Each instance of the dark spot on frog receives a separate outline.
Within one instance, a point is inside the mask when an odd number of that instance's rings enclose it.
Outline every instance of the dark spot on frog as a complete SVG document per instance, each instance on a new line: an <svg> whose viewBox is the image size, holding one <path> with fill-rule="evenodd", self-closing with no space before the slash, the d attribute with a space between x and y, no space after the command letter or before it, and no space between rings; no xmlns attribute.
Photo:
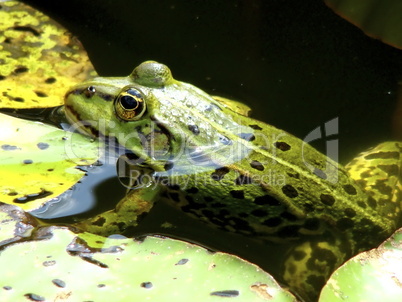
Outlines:
<svg viewBox="0 0 402 302"><path fill-rule="evenodd" d="M6 290L10 290L13 288L10 286L3 286L3 289Z"/></svg>
<svg viewBox="0 0 402 302"><path fill-rule="evenodd" d="M286 173L289 174L287 175L295 179L300 179L300 174L296 172L290 172Z"/></svg>
<svg viewBox="0 0 402 302"><path fill-rule="evenodd" d="M224 145L232 145L232 141L228 138L224 136L219 135L221 136L219 136L219 141Z"/></svg>
<svg viewBox="0 0 402 302"><path fill-rule="evenodd" d="M43 297L32 293L26 293L28 294L23 295L27 298L33 301L43 301L47 300Z"/></svg>
<svg viewBox="0 0 402 302"><path fill-rule="evenodd" d="M283 212L280 216L285 219L289 221L296 221L299 219L296 216L288 212Z"/></svg>
<svg viewBox="0 0 402 302"><path fill-rule="evenodd" d="M244 191L242 190L231 190L230 193L233 198L240 199L244 199Z"/></svg>
<svg viewBox="0 0 402 302"><path fill-rule="evenodd" d="M66 286L66 283L63 281L59 279L54 279L53 278L52 283L58 287L63 288Z"/></svg>
<svg viewBox="0 0 402 302"><path fill-rule="evenodd" d="M308 230L315 231L313 230L318 230L320 226L320 220L316 218L309 218L308 220L307 218L303 226L303 228L304 228Z"/></svg>
<svg viewBox="0 0 402 302"><path fill-rule="evenodd" d="M255 137L253 133L241 133L237 135L239 136L238 137L244 140L249 141L254 141L255 139Z"/></svg>
<svg viewBox="0 0 402 302"><path fill-rule="evenodd" d="M366 203L360 200L358 201L357 202L358 206L364 209L367 207Z"/></svg>
<svg viewBox="0 0 402 302"><path fill-rule="evenodd" d="M102 288L106 286L105 284L98 284L97 286L98 288Z"/></svg>
<svg viewBox="0 0 402 302"><path fill-rule="evenodd" d="M24 66L19 66L21 67L17 67L14 71L14 73L19 74L24 73L29 71L29 70L28 68Z"/></svg>
<svg viewBox="0 0 402 302"><path fill-rule="evenodd" d="M183 265L187 263L189 260L190 259L182 258L184 259L180 259L175 265L175 266L179 265Z"/></svg>
<svg viewBox="0 0 402 302"><path fill-rule="evenodd" d="M320 291L323 287L326 282L326 281L325 277L321 276L313 275L309 275L306 280L306 283L310 285L310 286L314 288L314 292L319 293Z"/></svg>
<svg viewBox="0 0 402 302"><path fill-rule="evenodd" d="M191 194L195 194L198 193L199 190L197 189L199 188L193 187L188 189L187 188L186 192Z"/></svg>
<svg viewBox="0 0 402 302"><path fill-rule="evenodd" d="M207 112L211 111L215 108L221 111L223 110L217 105L213 103L210 103L208 107L205 108L206 113Z"/></svg>
<svg viewBox="0 0 402 302"><path fill-rule="evenodd" d="M251 167L259 171L263 171L264 170L264 166L258 161L257 160L253 160L250 164Z"/></svg>
<svg viewBox="0 0 402 302"><path fill-rule="evenodd" d="M346 208L344 211L345 215L350 218L352 218L356 216L356 211L354 209L350 208Z"/></svg>
<svg viewBox="0 0 402 302"><path fill-rule="evenodd" d="M235 290L222 290L224 291L219 291L211 292L210 294L211 296L228 297L238 297L239 295L239 291Z"/></svg>
<svg viewBox="0 0 402 302"><path fill-rule="evenodd" d="M377 167L382 170L388 174L388 176L398 175L399 173L399 167L395 164L391 165L378 165Z"/></svg>
<svg viewBox="0 0 402 302"><path fill-rule="evenodd" d="M5 151L11 151L19 149L17 146L5 144L0 147Z"/></svg>
<svg viewBox="0 0 402 302"><path fill-rule="evenodd" d="M171 199L176 202L178 203L180 202L180 198L178 193L174 192L169 192L168 194L170 198Z"/></svg>
<svg viewBox="0 0 402 302"><path fill-rule="evenodd" d="M291 149L291 146L285 142L275 142L274 146L280 150L283 151L287 151Z"/></svg>
<svg viewBox="0 0 402 302"><path fill-rule="evenodd" d="M188 125L188 129L195 135L199 135L200 133L199 127L196 125Z"/></svg>
<svg viewBox="0 0 402 302"><path fill-rule="evenodd" d="M57 81L56 78L52 77L50 77L46 79L45 82L47 84L52 84L56 82Z"/></svg>
<svg viewBox="0 0 402 302"><path fill-rule="evenodd" d="M262 209L255 209L257 210L253 210L250 214L257 217L264 217L268 215L268 212L266 210Z"/></svg>
<svg viewBox="0 0 402 302"><path fill-rule="evenodd" d="M47 97L48 95L46 93L39 91L34 91L37 96L43 98L43 97Z"/></svg>
<svg viewBox="0 0 402 302"><path fill-rule="evenodd" d="M228 205L223 203L217 202L215 202L211 204L210 207L215 208L226 208L227 206Z"/></svg>
<svg viewBox="0 0 402 302"><path fill-rule="evenodd" d="M41 189L41 192L37 193L28 194L24 196L17 198L16 198L12 201L19 204L24 204L26 203L37 199L46 197L52 194L52 192Z"/></svg>
<svg viewBox="0 0 402 302"><path fill-rule="evenodd" d="M253 233L254 231L254 230L249 224L247 221L241 218L237 217L231 217L228 221L236 230L237 231L244 231L248 233Z"/></svg>
<svg viewBox="0 0 402 302"><path fill-rule="evenodd" d="M20 102L24 102L25 100L21 97L15 97L14 99L13 97L13 101Z"/></svg>
<svg viewBox="0 0 402 302"><path fill-rule="evenodd" d="M249 125L249 127L255 130L261 130L264 129L259 126L255 124L251 124L253 125Z"/></svg>
<svg viewBox="0 0 402 302"><path fill-rule="evenodd" d="M326 178L327 180L327 176L325 172L317 168L315 168L313 173L320 178L325 180Z"/></svg>
<svg viewBox="0 0 402 302"><path fill-rule="evenodd" d="M342 231L349 229L354 227L354 221L349 218L345 217L338 220L336 224L337 228L341 230Z"/></svg>
<svg viewBox="0 0 402 302"><path fill-rule="evenodd" d="M3 80L7 79L6 78L5 76L1 75L0 76L0 81Z"/></svg>
<svg viewBox="0 0 402 302"><path fill-rule="evenodd" d="M303 251L295 251L291 253L293 254L292 255L295 261L300 261L304 259L307 255L307 253Z"/></svg>
<svg viewBox="0 0 402 302"><path fill-rule="evenodd" d="M40 141L37 145L37 146L40 150L44 150L48 148L49 148L49 144L41 142Z"/></svg>
<svg viewBox="0 0 402 302"><path fill-rule="evenodd" d="M351 195L356 195L357 193L356 189L353 185L347 184L343 186L344 191L348 194Z"/></svg>
<svg viewBox="0 0 402 302"><path fill-rule="evenodd" d="M204 198L203 198L205 202L209 202L207 203L212 202L214 201L213 197L209 196L204 196Z"/></svg>
<svg viewBox="0 0 402 302"><path fill-rule="evenodd" d="M16 192L11 192L6 195L11 196L15 196L19 194Z"/></svg>
<svg viewBox="0 0 402 302"><path fill-rule="evenodd" d="M176 184L169 184L165 186L171 190L175 191L179 191L180 190L180 186Z"/></svg>
<svg viewBox="0 0 402 302"><path fill-rule="evenodd" d="M328 194L321 194L320 197L321 202L326 205L331 206L335 203L335 200L333 196Z"/></svg>
<svg viewBox="0 0 402 302"><path fill-rule="evenodd" d="M299 237L299 233L298 232L300 228L300 226L294 225L289 225L281 228L277 233L277 234L279 237L290 238L294 238Z"/></svg>
<svg viewBox="0 0 402 302"><path fill-rule="evenodd" d="M211 178L216 181L220 181L226 174L230 172L229 168L226 167L222 167L217 169L211 174Z"/></svg>
<svg viewBox="0 0 402 302"><path fill-rule="evenodd" d="M298 192L297 191L293 186L289 185L286 185L282 187L282 192L287 196L291 198L294 198L298 196Z"/></svg>
<svg viewBox="0 0 402 302"><path fill-rule="evenodd" d="M274 218L270 218L264 221L262 224L267 226L270 227L274 227L278 226L283 222L281 218L277 217L272 217Z"/></svg>
<svg viewBox="0 0 402 302"><path fill-rule="evenodd" d="M104 217L100 217L92 223L93 225L98 226L103 226L105 224L106 220Z"/></svg>
<svg viewBox="0 0 402 302"><path fill-rule="evenodd" d="M265 196L260 196L255 198L254 201L255 204L260 205L274 206L278 206L282 204L279 201L273 197L269 195L263 195Z"/></svg>
<svg viewBox="0 0 402 302"><path fill-rule="evenodd" d="M143 282L139 285L142 287L148 289L152 288L153 286L152 282Z"/></svg>
<svg viewBox="0 0 402 302"><path fill-rule="evenodd" d="M391 196L392 192L393 189L385 183L389 180L387 179L377 179L375 185L372 187L378 190L381 193L388 196Z"/></svg>
<svg viewBox="0 0 402 302"><path fill-rule="evenodd" d="M35 36L37 37L40 36L40 32L34 28L29 26L15 26L10 29L12 29L16 31L26 32L30 32L31 33Z"/></svg>
<svg viewBox="0 0 402 302"><path fill-rule="evenodd" d="M171 170L174 166L174 163L171 161L167 161L164 166L165 171Z"/></svg>
<svg viewBox="0 0 402 302"><path fill-rule="evenodd" d="M373 209L375 209L377 207L377 203L375 199L371 196L370 195L367 199L367 204Z"/></svg>
<svg viewBox="0 0 402 302"><path fill-rule="evenodd" d="M234 185L244 185L251 184L253 180L252 179L252 178L246 175L240 175L239 177L235 179L234 183L236 184Z"/></svg>
<svg viewBox="0 0 402 302"><path fill-rule="evenodd" d="M379 152L367 155L364 158L368 160L373 159L399 159L400 155L400 153L399 152L395 152L391 151L393 152Z"/></svg>

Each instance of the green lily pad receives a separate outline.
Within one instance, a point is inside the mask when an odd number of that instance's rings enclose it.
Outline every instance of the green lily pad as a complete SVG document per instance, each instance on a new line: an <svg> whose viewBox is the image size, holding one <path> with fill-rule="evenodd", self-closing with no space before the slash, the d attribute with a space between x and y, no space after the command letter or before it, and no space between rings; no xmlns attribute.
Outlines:
<svg viewBox="0 0 402 302"><path fill-rule="evenodd" d="M140 241L124 238L116 239L87 234L77 236L66 229L53 227L39 230L39 234L47 240L29 241L10 245L0 253L0 266L2 270L0 277L0 295L3 301L25 301L24 299L38 301L189 301L296 301L293 296L280 288L272 277L254 265L234 256L222 253L212 253L203 248L176 240L157 237L148 237Z"/></svg>
<svg viewBox="0 0 402 302"><path fill-rule="evenodd" d="M386 301L389 302L397 302L401 301L402 293L402 229L399 229L393 236L376 249L361 253L348 261L336 271L333 274L322 291L319 301L326 302L344 301L357 302L363 301L368 302Z"/></svg>
<svg viewBox="0 0 402 302"><path fill-rule="evenodd" d="M0 108L30 108L49 107L62 105L64 95L68 88L96 74L81 43L70 34L59 24L40 12L18 1L0 1L0 8L0 64Z"/></svg>
<svg viewBox="0 0 402 302"><path fill-rule="evenodd" d="M83 176L84 172L76 168L78 166L91 164L98 159L99 143L79 134L67 132L41 123L27 121L0 114L0 167L0 202L16 205L27 211L37 209L46 201L57 196L71 187Z"/></svg>
<svg viewBox="0 0 402 302"><path fill-rule="evenodd" d="M401 33L402 29L402 2L399 0L325 0L325 3L341 16L364 31L367 35L380 40L395 47L402 49L402 37Z"/></svg>
<svg viewBox="0 0 402 302"><path fill-rule="evenodd" d="M0 204L0 247L6 244L13 242L18 241L24 238L29 238L31 235L34 229L38 224L34 218L17 207L11 205L5 204Z"/></svg>

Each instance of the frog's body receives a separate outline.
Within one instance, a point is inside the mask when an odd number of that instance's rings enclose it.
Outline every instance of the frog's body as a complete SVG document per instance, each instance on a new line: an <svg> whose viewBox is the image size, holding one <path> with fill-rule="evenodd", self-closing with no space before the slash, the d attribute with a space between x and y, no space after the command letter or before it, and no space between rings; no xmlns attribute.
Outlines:
<svg viewBox="0 0 402 302"><path fill-rule="evenodd" d="M400 205L399 163L401 146L397 143L386 143L364 155L365 160L350 166L351 173L301 140L283 131L247 116L248 107L236 102L211 96L191 85L173 79L167 66L154 62L145 62L136 68L128 78L98 78L74 87L66 95L65 106L68 118L73 122L85 122L85 131L98 135L116 138L118 142L133 153L135 170L152 177L152 185L132 191L121 203L146 202L164 198L184 211L227 230L265 238L272 241L293 241L298 242L286 265L285 278L303 292L309 292L314 283L322 283L332 269L321 272L320 262L328 267L338 265L351 255L374 245L389 236L399 223ZM102 227L104 223L112 221L110 215L97 219L96 225ZM120 221L114 224L121 231L130 222ZM304 263L302 269L296 265L303 259ZM306 261L313 261L316 266L308 265ZM320 249L322 254L313 254ZM310 278L315 272L318 277Z"/></svg>

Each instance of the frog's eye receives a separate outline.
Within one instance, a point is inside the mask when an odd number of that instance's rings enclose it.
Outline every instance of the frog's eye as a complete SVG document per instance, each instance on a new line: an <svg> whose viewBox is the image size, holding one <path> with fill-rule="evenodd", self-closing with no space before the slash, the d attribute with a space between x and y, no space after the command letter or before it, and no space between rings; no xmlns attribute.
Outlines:
<svg viewBox="0 0 402 302"><path fill-rule="evenodd" d="M122 90L116 99L114 105L117 116L123 120L130 121L139 119L144 113L146 108L145 102L142 94L139 90L132 88L127 88Z"/></svg>

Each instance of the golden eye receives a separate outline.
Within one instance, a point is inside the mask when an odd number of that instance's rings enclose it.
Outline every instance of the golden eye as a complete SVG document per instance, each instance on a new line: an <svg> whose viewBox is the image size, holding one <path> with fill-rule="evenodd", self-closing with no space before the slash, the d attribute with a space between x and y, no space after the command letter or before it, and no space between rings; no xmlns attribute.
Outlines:
<svg viewBox="0 0 402 302"><path fill-rule="evenodd" d="M128 121L138 120L144 113L146 108L145 102L142 93L138 90L134 88L124 88L117 97L114 104L115 110L119 118Z"/></svg>

